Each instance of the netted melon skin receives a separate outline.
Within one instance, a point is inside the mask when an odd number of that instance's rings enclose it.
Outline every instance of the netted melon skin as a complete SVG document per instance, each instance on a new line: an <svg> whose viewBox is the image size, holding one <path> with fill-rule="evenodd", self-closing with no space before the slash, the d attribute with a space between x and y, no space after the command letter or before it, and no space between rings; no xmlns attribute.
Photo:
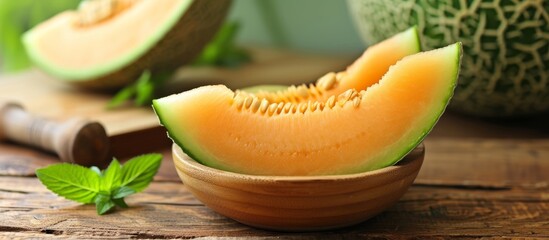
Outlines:
<svg viewBox="0 0 549 240"><path fill-rule="evenodd" d="M378 42L413 25L417 25L420 33L423 50L435 49L457 41L463 42L464 53L459 81L450 108L472 115L487 117L506 117L530 115L549 111L549 1L521 1L503 0L499 1L415 0L348 0L349 7L358 28L364 40L369 44Z"/></svg>

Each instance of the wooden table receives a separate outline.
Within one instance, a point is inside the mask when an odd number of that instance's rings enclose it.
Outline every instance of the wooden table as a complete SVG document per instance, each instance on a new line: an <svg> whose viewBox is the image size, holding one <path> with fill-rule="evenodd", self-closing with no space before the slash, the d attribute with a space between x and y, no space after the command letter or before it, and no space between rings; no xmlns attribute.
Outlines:
<svg viewBox="0 0 549 240"><path fill-rule="evenodd" d="M528 119L507 121L485 121L447 112L426 140L426 158L421 171L414 184L398 203L383 213L359 225L334 231L303 233L285 233L268 231L252 228L216 214L198 201L187 191L175 173L169 149L171 143L165 136L164 129L157 127L139 130L139 135L127 133L111 135L114 153L122 159L138 153L156 151L164 154L165 160L155 180L145 192L128 197L127 202L131 207L100 216L96 215L94 206L77 204L50 193L33 175L34 168L56 161L54 156L38 151L32 151L19 156L11 154L10 162L25 162L10 169L0 166L0 238L46 238L50 237L87 238L186 238L203 237L306 238L326 237L343 238L478 238L482 237L501 238L513 237L536 238L549 238L549 116ZM4 144L0 150L17 152L20 146Z"/></svg>

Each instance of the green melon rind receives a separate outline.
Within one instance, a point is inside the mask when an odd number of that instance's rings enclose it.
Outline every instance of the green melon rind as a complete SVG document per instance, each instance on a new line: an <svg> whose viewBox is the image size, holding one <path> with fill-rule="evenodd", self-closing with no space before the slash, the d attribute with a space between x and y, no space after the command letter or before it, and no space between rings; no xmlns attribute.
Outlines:
<svg viewBox="0 0 549 240"><path fill-rule="evenodd" d="M155 113L158 117L160 125L165 127L167 130L167 136L176 144L190 157L196 161L204 165L210 166L212 165L207 162L202 161L201 159L207 159L197 155L191 150L199 146L192 146L193 140L191 139L186 140L183 136L181 140L174 134L171 133L176 131L168 124L166 124L166 115L164 112L164 106L160 103L158 99L154 99L152 105L152 107ZM190 144L183 144L184 141ZM179 134L184 136L185 134Z"/></svg>
<svg viewBox="0 0 549 240"><path fill-rule="evenodd" d="M417 25L414 25L412 28L414 33L415 39L415 43L416 41L417 46L416 48L418 52L421 52L422 50L420 36L419 31Z"/></svg>
<svg viewBox="0 0 549 240"><path fill-rule="evenodd" d="M98 78L109 74L121 69L126 66L132 63L144 55L161 40L163 36L167 34L191 5L194 0L187 0L182 2L174 11L172 11L166 22L162 25L143 42L139 46L128 53L120 56L117 58L112 60L90 68L80 69L72 69L66 68L62 65L58 65L50 61L40 53L40 50L33 44L38 37L32 29L24 34L22 39L28 54L32 61L46 71L64 80L73 81L83 81Z"/></svg>
<svg viewBox="0 0 549 240"><path fill-rule="evenodd" d="M408 37L405 39L411 40L412 46L416 48L413 49L414 52L421 52L421 43L417 26L418 25L414 25L414 26L404 31L404 35Z"/></svg>
<svg viewBox="0 0 549 240"><path fill-rule="evenodd" d="M361 166L357 167L357 169L352 171L352 173L356 173L368 171L394 165L406 156L410 152L417 147L434 127L444 112L453 95L454 90L456 86L459 73L459 67L461 62L462 50L462 44L459 42L448 47L455 49L455 63L452 75L452 79L449 79L450 83L449 88L445 90L447 94L437 106L440 107L427 116L434 116L424 124L425 128L422 130L417 139L412 141L398 154L393 155L394 157L390 158L389 161L379 161L379 164L367 167ZM175 128L168 123L165 111L169 111L169 105L162 104L157 100L153 100L153 108L159 119L160 124L167 128L168 137L178 145L189 156L196 161L204 165L223 170L234 171L226 166L219 165L214 161L207 161L216 158L213 156L207 157L207 151L194 150L200 148L191 138L185 134L176 134ZM344 173L335 173L339 175Z"/></svg>
<svg viewBox="0 0 549 240"><path fill-rule="evenodd" d="M377 165L374 169L377 169L393 165L397 163L405 157L409 153L415 149L425 138L432 130L443 114L453 96L455 88L456 88L460 70L461 60L463 53L462 42L458 42L454 44L447 47L453 47L457 53L455 54L456 56L455 63L452 76L450 88L445 91L448 93L439 106L441 107L431 114L433 117L426 125L425 123L426 128L422 130L422 132L415 141L411 141L411 144L404 149L395 159L390 162L383 164ZM367 171L372 169L362 169L362 171Z"/></svg>

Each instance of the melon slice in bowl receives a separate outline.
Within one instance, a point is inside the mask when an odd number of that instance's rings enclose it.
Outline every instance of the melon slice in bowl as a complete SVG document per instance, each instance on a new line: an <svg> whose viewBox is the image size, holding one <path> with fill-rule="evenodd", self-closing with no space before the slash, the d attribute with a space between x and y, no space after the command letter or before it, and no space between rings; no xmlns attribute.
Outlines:
<svg viewBox="0 0 549 240"><path fill-rule="evenodd" d="M255 97L237 95L229 89L221 85L200 87L183 93L166 97L153 101L153 106L160 121L167 129L171 139L196 161L214 168L243 174L278 176L311 176L360 173L393 165L418 145L434 126L446 108L455 88L461 59L461 44L457 43L447 47L406 57L389 69L380 82L364 91L349 90L325 101L311 101L298 103L286 102L274 103Z"/></svg>
<svg viewBox="0 0 549 240"><path fill-rule="evenodd" d="M451 98L457 79L461 56L461 43L443 48L406 57L391 68L381 81L364 91L350 90L324 101L270 103L267 99L238 95L223 86L207 86L153 101L153 107L174 142L173 157L177 172L188 190L199 200L217 212L242 223L262 228L286 231L307 231L339 228L359 223L381 212L396 203L414 181L423 162L424 148L421 141L436 123Z"/></svg>

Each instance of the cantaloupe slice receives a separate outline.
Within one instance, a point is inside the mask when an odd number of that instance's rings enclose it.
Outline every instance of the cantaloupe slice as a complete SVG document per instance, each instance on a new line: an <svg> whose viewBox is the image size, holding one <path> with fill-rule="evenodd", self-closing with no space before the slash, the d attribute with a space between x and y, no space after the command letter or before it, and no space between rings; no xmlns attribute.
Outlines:
<svg viewBox="0 0 549 240"><path fill-rule="evenodd" d="M163 0L159 1L141 0L98 0L85 2L79 11L70 10L61 13L42 23L25 33L23 41L29 55L36 64L51 75L79 86L93 88L105 88L118 87L135 80L144 70L159 71L174 69L192 60L213 36L220 25L230 4L230 0Z"/></svg>
<svg viewBox="0 0 549 240"><path fill-rule="evenodd" d="M421 50L417 27L412 27L385 40L366 49L362 56L349 66L346 71L336 73L331 72L318 79L315 84L292 86L284 89L273 91L269 89L262 91L255 87L253 94L259 98L265 98L271 102L300 102L314 100L326 100L333 95L338 95L349 89L364 90L378 82L391 66L404 57L420 52Z"/></svg>
<svg viewBox="0 0 549 240"><path fill-rule="evenodd" d="M364 91L349 90L340 95L321 102L313 101L298 103L271 103L265 99L241 96L222 85L200 87L189 91L155 100L153 106L162 124L167 128L169 135L187 154L203 164L216 168L241 173L263 175L321 175L355 173L382 168L394 164L416 147L433 127L445 109L453 93L458 75L461 56L461 44L457 43L447 47L406 57L391 67L381 81Z"/></svg>

